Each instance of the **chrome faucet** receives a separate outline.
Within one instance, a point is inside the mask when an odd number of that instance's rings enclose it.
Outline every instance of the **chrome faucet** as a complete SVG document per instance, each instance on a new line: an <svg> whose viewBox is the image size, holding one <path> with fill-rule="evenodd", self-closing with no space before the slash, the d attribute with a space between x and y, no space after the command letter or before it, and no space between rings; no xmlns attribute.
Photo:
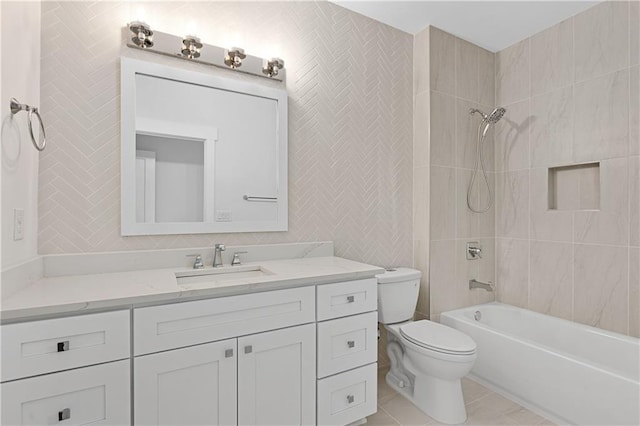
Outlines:
<svg viewBox="0 0 640 426"><path fill-rule="evenodd" d="M226 250L226 248L224 244L215 244L214 251L214 256L213 265L212 265L214 268L223 266L222 253L222 252Z"/></svg>
<svg viewBox="0 0 640 426"><path fill-rule="evenodd" d="M490 291L494 291L494 285L491 283L486 283L480 282L474 279L470 279L472 280L469 280L469 289L478 288L485 289L483 290Z"/></svg>

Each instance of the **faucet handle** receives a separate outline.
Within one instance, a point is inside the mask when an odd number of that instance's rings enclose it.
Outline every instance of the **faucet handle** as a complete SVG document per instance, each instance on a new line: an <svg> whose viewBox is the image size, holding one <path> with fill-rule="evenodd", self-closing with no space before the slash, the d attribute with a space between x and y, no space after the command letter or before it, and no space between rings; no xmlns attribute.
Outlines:
<svg viewBox="0 0 640 426"><path fill-rule="evenodd" d="M231 265L234 266L241 265L241 261L240 256L241 254L245 254L248 252L246 251L240 251L238 252L234 252L233 257L233 259Z"/></svg>
<svg viewBox="0 0 640 426"><path fill-rule="evenodd" d="M223 244L215 244L215 249L221 251L225 251L226 249L225 245Z"/></svg>
<svg viewBox="0 0 640 426"><path fill-rule="evenodd" d="M193 265L193 269L199 269L204 268L204 264L203 264L201 255L199 254L190 254L185 256L190 257L195 257L195 260Z"/></svg>

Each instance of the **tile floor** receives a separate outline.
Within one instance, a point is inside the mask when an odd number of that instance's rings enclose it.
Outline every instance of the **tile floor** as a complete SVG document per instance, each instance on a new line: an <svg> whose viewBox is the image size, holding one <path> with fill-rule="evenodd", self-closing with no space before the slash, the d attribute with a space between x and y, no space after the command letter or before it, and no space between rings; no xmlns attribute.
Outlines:
<svg viewBox="0 0 640 426"><path fill-rule="evenodd" d="M465 424L470 425L554 425L551 422L471 380L463 378L463 390L467 411L468 418ZM389 367L378 369L378 411L375 415L368 417L366 425L405 426L436 425L440 424L423 413L388 385L385 380L385 376Z"/></svg>

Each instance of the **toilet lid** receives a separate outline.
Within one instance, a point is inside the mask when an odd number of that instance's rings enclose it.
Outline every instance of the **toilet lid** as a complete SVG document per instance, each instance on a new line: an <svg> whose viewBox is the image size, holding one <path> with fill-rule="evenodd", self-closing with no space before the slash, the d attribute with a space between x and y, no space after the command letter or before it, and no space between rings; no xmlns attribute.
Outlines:
<svg viewBox="0 0 640 426"><path fill-rule="evenodd" d="M475 352L476 345L472 338L465 334L453 328L434 322L426 320L411 322L400 327L400 332L406 339L419 346L436 351L457 354L467 354Z"/></svg>

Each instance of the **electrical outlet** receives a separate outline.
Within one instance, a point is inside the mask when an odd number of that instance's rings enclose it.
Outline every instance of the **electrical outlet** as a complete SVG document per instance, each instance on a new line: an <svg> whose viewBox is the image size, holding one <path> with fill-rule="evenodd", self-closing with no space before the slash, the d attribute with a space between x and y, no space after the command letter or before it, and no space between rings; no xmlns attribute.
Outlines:
<svg viewBox="0 0 640 426"><path fill-rule="evenodd" d="M216 222L231 222L232 220L232 213L231 211L223 210L217 210L216 213Z"/></svg>
<svg viewBox="0 0 640 426"><path fill-rule="evenodd" d="M22 240L24 237L24 209L14 209L14 215L13 238L14 241Z"/></svg>

